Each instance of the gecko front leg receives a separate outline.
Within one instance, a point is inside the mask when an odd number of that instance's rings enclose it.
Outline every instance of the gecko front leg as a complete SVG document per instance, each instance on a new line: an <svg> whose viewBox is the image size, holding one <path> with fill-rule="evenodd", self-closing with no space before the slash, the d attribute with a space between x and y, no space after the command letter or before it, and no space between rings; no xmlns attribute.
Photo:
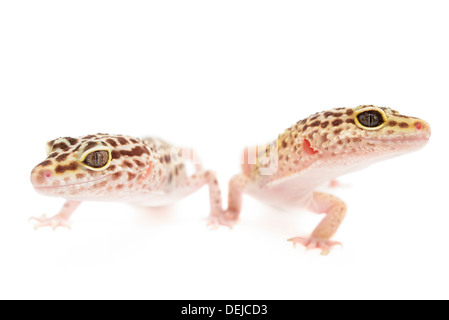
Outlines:
<svg viewBox="0 0 449 320"><path fill-rule="evenodd" d="M185 190L184 197L194 192L199 189L203 186L207 184L209 189L210 211L210 216L216 216L221 214L223 210L222 207L222 200L221 193L216 175L213 171L205 170L200 170L195 173L187 179L178 187Z"/></svg>
<svg viewBox="0 0 449 320"><path fill-rule="evenodd" d="M33 217L29 219L37 222L34 224L34 228L37 229L41 227L50 226L54 229L58 227L64 227L71 228L70 224L69 219L81 202L77 201L67 200L64 204L60 212L56 215L52 217L48 218L44 215L39 218Z"/></svg>
<svg viewBox="0 0 449 320"><path fill-rule="evenodd" d="M335 245L342 245L338 242L329 240L336 232L341 224L346 214L347 208L345 203L337 197L326 193L318 192L313 192L313 200L309 208L316 213L322 213L327 214L317 226L310 237L295 237L288 240L293 242L294 245L298 243L309 249L322 249L321 255L325 255L329 254L331 248Z"/></svg>
<svg viewBox="0 0 449 320"><path fill-rule="evenodd" d="M248 182L248 177L242 174L232 177L229 184L228 206L227 210L219 212L219 214L210 216L208 224L213 227L217 227L221 225L231 228L237 223L241 211L242 205L242 195L245 188Z"/></svg>

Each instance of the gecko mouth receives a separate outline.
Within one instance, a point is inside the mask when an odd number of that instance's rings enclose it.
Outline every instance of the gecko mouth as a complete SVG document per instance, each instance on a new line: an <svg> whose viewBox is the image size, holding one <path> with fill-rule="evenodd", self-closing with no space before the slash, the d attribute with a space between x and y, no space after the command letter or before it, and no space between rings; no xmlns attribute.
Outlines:
<svg viewBox="0 0 449 320"><path fill-rule="evenodd" d="M430 136L426 136L424 137L417 137L397 138L363 138L364 140L369 141L389 142L421 142L427 142L430 138Z"/></svg>
<svg viewBox="0 0 449 320"><path fill-rule="evenodd" d="M70 187L82 186L88 184L97 182L105 180L110 176L112 175L110 174L103 177L96 179L88 181L75 183L72 183L60 185L41 186L33 185L34 189L39 190L54 190Z"/></svg>

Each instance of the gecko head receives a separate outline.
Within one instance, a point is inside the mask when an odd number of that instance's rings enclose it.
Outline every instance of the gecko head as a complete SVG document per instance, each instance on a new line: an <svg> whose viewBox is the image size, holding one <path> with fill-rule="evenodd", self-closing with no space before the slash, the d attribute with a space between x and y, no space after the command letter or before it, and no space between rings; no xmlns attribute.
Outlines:
<svg viewBox="0 0 449 320"><path fill-rule="evenodd" d="M305 150L317 155L334 159L339 157L343 161L349 158L357 160L387 158L413 151L422 147L428 142L431 133L430 126L426 121L413 117L403 115L396 111L389 108L364 105L354 108L341 108L319 113L307 119L303 125L302 136L305 140Z"/></svg>
<svg viewBox="0 0 449 320"><path fill-rule="evenodd" d="M141 140L123 136L113 136L105 134L97 134L77 138L65 137L46 142L47 158L33 169L31 173L31 183L38 192L48 195L60 196L68 199L93 198L106 194L110 194L125 187L132 186L133 181L145 176L149 161L149 151Z"/></svg>

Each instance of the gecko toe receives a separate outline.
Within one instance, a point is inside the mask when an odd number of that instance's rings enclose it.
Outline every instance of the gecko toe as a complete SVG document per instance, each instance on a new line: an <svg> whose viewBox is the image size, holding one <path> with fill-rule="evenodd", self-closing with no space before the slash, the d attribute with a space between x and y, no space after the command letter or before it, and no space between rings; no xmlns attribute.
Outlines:
<svg viewBox="0 0 449 320"><path fill-rule="evenodd" d="M342 243L337 241L332 241L327 239L323 239L310 237L311 238L303 237L294 237L287 240L292 242L296 248L296 244L300 244L306 248L306 250L316 249L321 250L321 255L328 255L333 247L337 245L342 246Z"/></svg>
<svg viewBox="0 0 449 320"><path fill-rule="evenodd" d="M231 212L227 211L224 211L218 214L212 214L209 216L207 226L212 230L218 229L220 226L224 226L230 228L228 229L232 229L236 224L238 220L235 214Z"/></svg>
<svg viewBox="0 0 449 320"><path fill-rule="evenodd" d="M46 215L42 215L40 218L34 217L30 217L29 220L30 222L33 221L32 224L34 225L34 229L36 230L43 227L50 227L54 230L55 230L59 227L64 227L68 229L71 229L71 224L65 219L58 217L47 218Z"/></svg>

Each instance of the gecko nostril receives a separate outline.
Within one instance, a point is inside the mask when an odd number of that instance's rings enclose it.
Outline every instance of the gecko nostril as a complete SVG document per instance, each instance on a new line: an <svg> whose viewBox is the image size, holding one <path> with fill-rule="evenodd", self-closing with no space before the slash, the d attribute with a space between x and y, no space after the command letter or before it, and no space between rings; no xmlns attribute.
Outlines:
<svg viewBox="0 0 449 320"><path fill-rule="evenodd" d="M47 169L36 170L36 169L32 171L31 177L31 181L33 185L38 186L46 184L46 183L53 175L52 171Z"/></svg>
<svg viewBox="0 0 449 320"><path fill-rule="evenodd" d="M416 124L415 122L415 127L417 130L421 130L425 127L424 126L421 122L417 122Z"/></svg>

